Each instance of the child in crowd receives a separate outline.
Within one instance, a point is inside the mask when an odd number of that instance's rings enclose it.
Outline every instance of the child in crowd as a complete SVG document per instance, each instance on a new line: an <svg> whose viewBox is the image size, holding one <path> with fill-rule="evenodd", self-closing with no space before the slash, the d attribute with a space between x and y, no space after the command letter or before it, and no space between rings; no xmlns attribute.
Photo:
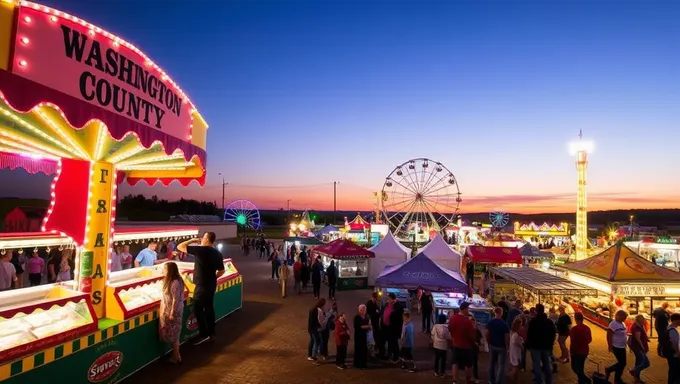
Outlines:
<svg viewBox="0 0 680 384"><path fill-rule="evenodd" d="M345 362L347 354L348 343L350 338L349 327L346 322L344 313L340 313L337 317L337 321L335 323L334 337L334 341L336 346L336 359L335 359L337 368L342 370L346 368Z"/></svg>
<svg viewBox="0 0 680 384"><path fill-rule="evenodd" d="M511 331L509 353L509 358L510 368L508 374L509 381L512 383L518 383L518 377L520 368L524 341L520 335L519 332L522 326L522 318L515 318L511 326Z"/></svg>
<svg viewBox="0 0 680 384"><path fill-rule="evenodd" d="M446 360L447 351L450 347L451 337L447 323L447 316L443 314L440 314L437 320L437 324L433 328L431 333L432 343L435 355L435 376L442 378L445 378L446 364Z"/></svg>
<svg viewBox="0 0 680 384"><path fill-rule="evenodd" d="M403 321L402 333L400 341L401 346L400 357L402 363L401 368L410 372L415 372L416 368L413 356L414 338L414 327L411 321L410 313L407 312L402 315Z"/></svg>

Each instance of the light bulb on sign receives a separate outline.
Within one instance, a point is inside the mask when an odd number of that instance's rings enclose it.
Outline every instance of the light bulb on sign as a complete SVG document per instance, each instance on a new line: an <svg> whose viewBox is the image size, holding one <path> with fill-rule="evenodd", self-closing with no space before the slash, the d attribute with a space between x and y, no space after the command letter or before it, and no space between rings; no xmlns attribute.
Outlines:
<svg viewBox="0 0 680 384"><path fill-rule="evenodd" d="M26 67L27 63L26 60L21 60L20 59L19 64L21 67Z"/></svg>
<svg viewBox="0 0 680 384"><path fill-rule="evenodd" d="M24 21L27 23L29 23L33 20L28 16L27 15L24 19Z"/></svg>
<svg viewBox="0 0 680 384"><path fill-rule="evenodd" d="M25 45L27 45L29 43L29 39L27 37L23 37L22 39L21 37L21 42Z"/></svg>

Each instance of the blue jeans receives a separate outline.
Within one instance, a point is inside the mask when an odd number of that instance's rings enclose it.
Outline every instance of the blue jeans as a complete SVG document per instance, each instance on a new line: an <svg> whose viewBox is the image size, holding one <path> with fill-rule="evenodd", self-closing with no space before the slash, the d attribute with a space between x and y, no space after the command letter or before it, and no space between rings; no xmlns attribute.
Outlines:
<svg viewBox="0 0 680 384"><path fill-rule="evenodd" d="M507 350L506 348L490 346L490 355L489 378L489 382L493 384L503 384L504 380L505 380L507 355Z"/></svg>
<svg viewBox="0 0 680 384"><path fill-rule="evenodd" d="M635 376L639 378L641 371L649 367L650 363L649 359L647 355L644 351L640 350L633 350L635 357L635 364L633 369Z"/></svg>
<svg viewBox="0 0 680 384"><path fill-rule="evenodd" d="M547 384L552 384L552 373L550 355L551 357L551 350L545 350L531 349L532 368L534 377L534 384L543 384L544 382Z"/></svg>
<svg viewBox="0 0 680 384"><path fill-rule="evenodd" d="M309 330L310 339L308 349L308 357L317 358L320 352L322 343L321 331L313 331Z"/></svg>

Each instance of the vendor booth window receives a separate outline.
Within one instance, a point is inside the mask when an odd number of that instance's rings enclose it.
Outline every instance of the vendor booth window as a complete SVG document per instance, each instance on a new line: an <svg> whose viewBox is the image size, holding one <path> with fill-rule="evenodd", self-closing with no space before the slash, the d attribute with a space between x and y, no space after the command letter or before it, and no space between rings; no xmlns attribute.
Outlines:
<svg viewBox="0 0 680 384"><path fill-rule="evenodd" d="M367 277L367 260L343 260L340 263L339 271L340 269L340 276L338 276L342 278L359 277Z"/></svg>

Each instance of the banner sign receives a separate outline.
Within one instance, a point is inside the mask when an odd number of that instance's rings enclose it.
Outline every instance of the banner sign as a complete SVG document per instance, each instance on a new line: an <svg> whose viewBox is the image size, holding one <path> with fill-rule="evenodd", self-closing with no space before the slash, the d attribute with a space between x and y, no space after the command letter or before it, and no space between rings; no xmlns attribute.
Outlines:
<svg viewBox="0 0 680 384"><path fill-rule="evenodd" d="M90 185L90 197L88 203L88 213L89 221L87 225L86 241L80 256L80 291L90 293L95 313L101 318L104 314L104 296L108 271L110 240L111 210L114 203L112 199L112 190L114 179L114 169L112 163L96 162L92 166Z"/></svg>
<svg viewBox="0 0 680 384"><path fill-rule="evenodd" d="M139 53L118 42L115 36L103 33L99 28L84 25L71 20L54 16L25 6L20 8L12 70L16 74L127 118L185 141L189 141L192 121L191 111L192 107L165 75L155 68Z"/></svg>

